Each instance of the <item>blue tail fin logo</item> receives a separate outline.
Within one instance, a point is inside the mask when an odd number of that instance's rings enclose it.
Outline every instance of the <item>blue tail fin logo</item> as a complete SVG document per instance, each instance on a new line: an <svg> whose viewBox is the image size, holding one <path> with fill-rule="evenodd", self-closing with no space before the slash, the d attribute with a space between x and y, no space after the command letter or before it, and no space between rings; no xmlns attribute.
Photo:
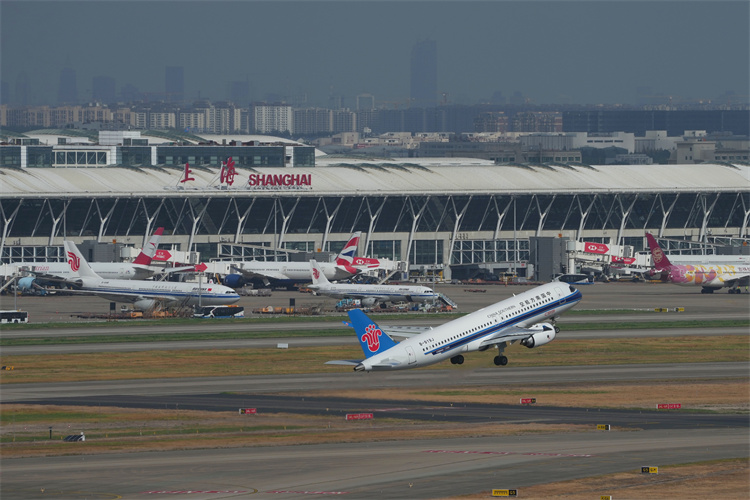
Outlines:
<svg viewBox="0 0 750 500"><path fill-rule="evenodd" d="M357 308L348 312L351 323L354 328L363 351L367 358L387 350L396 345L395 341L380 329L381 328L362 311Z"/></svg>

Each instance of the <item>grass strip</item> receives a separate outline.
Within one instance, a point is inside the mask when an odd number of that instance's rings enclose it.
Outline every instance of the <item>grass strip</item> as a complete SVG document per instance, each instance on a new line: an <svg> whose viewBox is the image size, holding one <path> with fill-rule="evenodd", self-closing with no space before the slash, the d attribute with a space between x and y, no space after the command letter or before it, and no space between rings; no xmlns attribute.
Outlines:
<svg viewBox="0 0 750 500"><path fill-rule="evenodd" d="M81 321L38 323L16 324L6 324L2 326L3 330L12 331L37 330L41 327L46 329L83 328L89 328L100 327L104 325L113 328L147 327L193 325L201 322L206 323L209 329L212 321L230 322L237 325L250 324L277 323L303 323L348 320L348 316L344 313L331 313L324 315L255 315L249 317L215 320L209 319L181 318L138 319L107 321ZM461 317L469 313L455 312L427 312L381 313L375 311L371 314L379 323L391 320L399 320L418 321L426 319L443 319L447 321ZM592 309L576 309L566 312L566 316L587 315L644 314L655 313L650 309L610 309L606 310Z"/></svg>
<svg viewBox="0 0 750 500"><path fill-rule="evenodd" d="M216 332L182 332L143 334L118 334L115 328L111 334L99 335L46 337L12 338L0 339L0 347L37 345L85 344L177 341L224 340L253 339L285 337L295 338L353 336L353 331L348 328L338 328L316 329L281 331L276 330L260 331L244 331L240 330ZM746 320L704 320L644 322L578 323L565 323L562 327L564 331L621 330L661 329L678 328L705 328L750 327L750 319Z"/></svg>
<svg viewBox="0 0 750 500"><path fill-rule="evenodd" d="M357 359L363 357L359 346L292 347L288 349L245 349L163 350L67 354L22 355L1 356L2 364L14 366L13 371L0 371L0 384L158 378L240 376L323 373L343 372L343 367L324 365L326 361L334 359ZM514 346L505 351L513 367L667 363L746 362L750 360L750 337L741 334L709 337L692 336L637 338L571 340L559 339L552 343L532 349ZM469 353L464 364L452 369L467 370L494 366L492 360L494 353ZM444 369L451 366L446 362L423 369Z"/></svg>

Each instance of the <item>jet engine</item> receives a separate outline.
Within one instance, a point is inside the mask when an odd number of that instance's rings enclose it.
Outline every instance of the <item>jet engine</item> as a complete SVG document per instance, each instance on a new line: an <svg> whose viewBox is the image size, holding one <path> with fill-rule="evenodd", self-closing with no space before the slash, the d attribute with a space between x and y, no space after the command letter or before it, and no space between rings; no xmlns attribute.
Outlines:
<svg viewBox="0 0 750 500"><path fill-rule="evenodd" d="M361 299L361 305L365 307L370 307L374 306L377 302L377 299L373 298L364 298L366 299Z"/></svg>
<svg viewBox="0 0 750 500"><path fill-rule="evenodd" d="M548 343L555 339L556 333L555 327L549 323L540 323L529 328L529 330L538 330L538 332L532 334L528 337L520 341L520 343L528 348L532 348L547 344Z"/></svg>
<svg viewBox="0 0 750 500"><path fill-rule="evenodd" d="M25 277L17 280L17 285L18 289L22 291L30 291L34 290L37 286L35 282L35 278L31 277Z"/></svg>
<svg viewBox="0 0 750 500"><path fill-rule="evenodd" d="M240 274L227 274L223 279L221 283L226 286L233 288L240 288L244 286L247 282L245 278Z"/></svg>
<svg viewBox="0 0 750 500"><path fill-rule="evenodd" d="M157 301L153 299L148 299L144 298L138 300L134 302L134 309L142 311L148 311L154 308L157 303Z"/></svg>
<svg viewBox="0 0 750 500"><path fill-rule="evenodd" d="M40 285L35 277L24 277L17 280L16 286L17 290L20 290L23 294L46 295L46 289Z"/></svg>

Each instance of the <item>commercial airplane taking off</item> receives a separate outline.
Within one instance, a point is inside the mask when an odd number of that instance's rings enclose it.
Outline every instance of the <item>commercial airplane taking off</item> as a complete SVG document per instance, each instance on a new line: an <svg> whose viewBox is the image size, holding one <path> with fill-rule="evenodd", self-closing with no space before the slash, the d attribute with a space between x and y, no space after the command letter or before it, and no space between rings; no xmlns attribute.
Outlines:
<svg viewBox="0 0 750 500"><path fill-rule="evenodd" d="M402 302L435 303L440 296L428 287L420 286L387 285L373 284L338 284L330 283L321 270L319 265L315 260L311 260L312 273L312 285L307 286L316 293L343 299L359 299L363 307L371 307L378 303L383 304L387 302Z"/></svg>
<svg viewBox="0 0 750 500"><path fill-rule="evenodd" d="M232 268L247 279L260 280L267 285L271 283L290 286L300 283L309 283L312 270L309 262L274 262L250 261L248 262L239 262ZM326 263L320 263L320 267L326 277L333 282L349 278L359 273L361 270L351 264L353 255L356 250L360 233L355 233L345 245L334 262Z"/></svg>
<svg viewBox="0 0 750 500"><path fill-rule="evenodd" d="M507 365L508 359L503 354L505 347L517 341L529 348L540 346L552 341L559 330L554 324L555 319L581 301L581 293L572 286L561 282L554 282L537 287L434 328L425 328L423 332L413 335L398 332L398 327L380 327L360 310L353 310L348 313L365 355L365 359L329 361L325 364L353 366L355 371L398 370L427 366L448 359L454 364L463 364L464 353L487 350L492 347L499 349L494 361L497 366ZM398 344L388 334L389 330L395 336L408 337Z"/></svg>
<svg viewBox="0 0 750 500"><path fill-rule="evenodd" d="M660 247L651 233L646 233L646 237L652 257L654 268L646 273L651 276L669 282L681 285L696 285L702 287L701 293L712 293L716 290L725 287L729 287L728 293L742 293L739 288L740 282L747 283L750 279L750 265L688 265L675 265L671 263Z"/></svg>
<svg viewBox="0 0 750 500"><path fill-rule="evenodd" d="M101 277L106 279L137 280L147 279L157 272L159 268L151 267L152 260L156 253L159 241L164 229L163 227L158 227L147 244L132 263L126 262L94 262L89 264L93 271ZM73 275L68 262L21 262L13 265L15 269L26 268L33 275L18 279L18 288L22 290L30 290L49 283L63 283Z"/></svg>
<svg viewBox="0 0 750 500"><path fill-rule="evenodd" d="M68 282L81 288L78 293L98 296L113 301L133 303L135 308L141 310L150 310L160 303L167 306L226 305L239 301L239 295L231 288L222 285L210 284L201 284L200 289L198 284L166 281L112 280L103 279L93 271L74 243L64 240L65 249L69 267L72 272Z"/></svg>

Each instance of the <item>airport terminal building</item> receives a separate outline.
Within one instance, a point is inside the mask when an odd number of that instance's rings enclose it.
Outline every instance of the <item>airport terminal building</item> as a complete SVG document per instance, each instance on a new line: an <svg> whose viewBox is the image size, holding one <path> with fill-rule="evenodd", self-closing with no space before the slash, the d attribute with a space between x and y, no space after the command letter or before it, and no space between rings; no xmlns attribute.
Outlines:
<svg viewBox="0 0 750 500"><path fill-rule="evenodd" d="M222 158L226 151L211 155L195 149L191 156L218 157L218 162L204 164L176 161L171 164L99 166L0 168L2 223L1 262L59 259L64 235L77 242L94 239L140 247L155 227L166 227L161 246L194 253L194 260L292 258L286 252L338 251L354 230L364 232L360 252L370 256L407 262L412 272L443 272L445 277L468 276L467 271L480 268L496 273L517 273L547 250L540 242L568 239L567 251L580 251L582 243L599 243L624 259L643 249L645 230L706 248L715 244L747 245L750 210L750 164L724 163L673 165L586 165L578 163L500 164L481 159L437 158L355 159L322 155L312 159L307 149L299 150L306 166L287 160L273 166L260 166ZM529 271L527 278L549 279L539 271Z"/></svg>

